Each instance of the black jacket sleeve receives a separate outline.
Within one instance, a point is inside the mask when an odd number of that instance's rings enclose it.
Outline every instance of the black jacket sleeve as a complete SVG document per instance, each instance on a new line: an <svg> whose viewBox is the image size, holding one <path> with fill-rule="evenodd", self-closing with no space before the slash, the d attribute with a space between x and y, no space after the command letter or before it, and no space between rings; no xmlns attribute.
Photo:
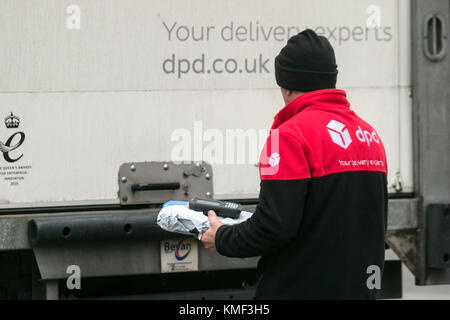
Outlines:
<svg viewBox="0 0 450 320"><path fill-rule="evenodd" d="M302 179L298 180L261 180L260 189L259 202L253 215L246 221L240 224L232 226L223 226L219 228L216 234L215 243L217 251L224 256L242 258L260 256L273 252L282 247L297 236L306 200L308 186L310 179Z"/></svg>

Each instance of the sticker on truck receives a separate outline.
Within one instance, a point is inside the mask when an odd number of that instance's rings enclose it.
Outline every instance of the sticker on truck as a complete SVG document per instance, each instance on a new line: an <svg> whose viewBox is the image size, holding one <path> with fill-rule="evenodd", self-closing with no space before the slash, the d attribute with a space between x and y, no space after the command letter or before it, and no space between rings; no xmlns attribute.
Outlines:
<svg viewBox="0 0 450 320"><path fill-rule="evenodd" d="M161 261L161 272L164 273L173 272L177 272L198 271L198 245L196 239L185 239L179 240L167 240L161 241L160 253Z"/></svg>
<svg viewBox="0 0 450 320"><path fill-rule="evenodd" d="M17 186L24 181L32 167L31 165L23 163L22 159L24 156L22 145L24 144L26 138L26 134L20 129L21 119L11 111L4 119L4 123L6 132L0 136L0 147L1 159L2 161L0 167L0 178L2 182L9 186Z"/></svg>

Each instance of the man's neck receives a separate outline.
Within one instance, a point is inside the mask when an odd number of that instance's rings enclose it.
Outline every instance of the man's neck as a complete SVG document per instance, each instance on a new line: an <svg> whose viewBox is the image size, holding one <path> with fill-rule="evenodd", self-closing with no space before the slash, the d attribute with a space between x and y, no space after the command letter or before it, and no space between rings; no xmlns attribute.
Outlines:
<svg viewBox="0 0 450 320"><path fill-rule="evenodd" d="M294 93L293 91L289 98L289 100L285 101L287 105L294 100L299 97L307 93L308 92L295 91Z"/></svg>

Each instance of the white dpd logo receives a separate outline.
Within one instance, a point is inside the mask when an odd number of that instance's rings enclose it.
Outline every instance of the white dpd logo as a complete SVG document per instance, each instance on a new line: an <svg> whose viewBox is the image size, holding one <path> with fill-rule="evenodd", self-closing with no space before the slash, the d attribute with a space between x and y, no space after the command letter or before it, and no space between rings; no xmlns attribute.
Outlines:
<svg viewBox="0 0 450 320"><path fill-rule="evenodd" d="M371 133L370 131L364 130L359 126L358 125L358 130L356 131L356 135L359 141L367 143L368 147L369 145L369 148L372 142L376 142L378 145L380 142L380 141L374 129Z"/></svg>
<svg viewBox="0 0 450 320"><path fill-rule="evenodd" d="M280 161L280 155L276 152L272 154L269 159L269 165L272 167L274 167L278 165Z"/></svg>
<svg viewBox="0 0 450 320"><path fill-rule="evenodd" d="M352 140L350 136L349 130L345 128L345 125L337 121L333 120L327 124L328 131L334 143L345 149L349 148L348 147L352 142Z"/></svg>

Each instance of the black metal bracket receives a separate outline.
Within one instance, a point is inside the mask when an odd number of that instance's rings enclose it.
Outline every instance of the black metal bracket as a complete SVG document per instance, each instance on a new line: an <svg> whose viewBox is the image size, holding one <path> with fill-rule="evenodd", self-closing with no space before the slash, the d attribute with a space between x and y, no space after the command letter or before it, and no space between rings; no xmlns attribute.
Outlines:
<svg viewBox="0 0 450 320"><path fill-rule="evenodd" d="M429 268L444 269L450 268L450 204L432 204L427 207L426 215L427 223L427 264Z"/></svg>

